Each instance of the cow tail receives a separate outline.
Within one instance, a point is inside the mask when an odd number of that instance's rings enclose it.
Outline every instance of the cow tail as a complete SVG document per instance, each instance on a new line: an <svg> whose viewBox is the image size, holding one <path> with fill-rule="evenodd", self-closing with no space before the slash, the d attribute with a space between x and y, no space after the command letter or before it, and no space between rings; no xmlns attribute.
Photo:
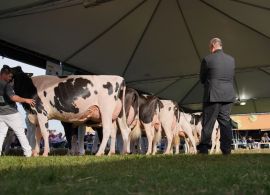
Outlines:
<svg viewBox="0 0 270 195"><path fill-rule="evenodd" d="M154 141L155 143L159 143L161 139L161 125L158 130L154 135Z"/></svg>
<svg viewBox="0 0 270 195"><path fill-rule="evenodd" d="M178 145L179 147L180 142L180 138L178 134L174 134L173 136L172 145L173 146L177 147Z"/></svg>
<svg viewBox="0 0 270 195"><path fill-rule="evenodd" d="M130 137L131 141L138 140L141 136L141 131L139 119L138 121L137 119L135 127L133 128L130 134Z"/></svg>
<svg viewBox="0 0 270 195"><path fill-rule="evenodd" d="M124 123L126 127L127 128L128 128L127 123L127 119L125 107L125 98L126 88L125 81L123 78L121 86L123 94L122 92L122 104L123 118Z"/></svg>

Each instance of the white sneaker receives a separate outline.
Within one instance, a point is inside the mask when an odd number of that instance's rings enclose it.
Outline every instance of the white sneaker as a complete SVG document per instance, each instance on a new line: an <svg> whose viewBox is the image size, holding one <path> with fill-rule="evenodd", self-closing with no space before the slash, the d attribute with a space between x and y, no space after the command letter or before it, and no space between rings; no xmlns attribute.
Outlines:
<svg viewBox="0 0 270 195"><path fill-rule="evenodd" d="M28 152L23 155L26 157L31 157L32 155L32 151L30 152Z"/></svg>

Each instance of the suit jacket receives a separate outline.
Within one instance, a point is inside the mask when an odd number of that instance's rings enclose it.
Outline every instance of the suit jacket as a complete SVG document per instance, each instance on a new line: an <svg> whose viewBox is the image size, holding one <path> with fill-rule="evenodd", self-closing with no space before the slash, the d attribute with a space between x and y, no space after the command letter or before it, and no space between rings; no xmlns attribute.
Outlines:
<svg viewBox="0 0 270 195"><path fill-rule="evenodd" d="M227 54L226 54L221 50L217 50L217 51L207 56L202 60L200 74L200 80L204 87L204 97L203 102L235 102L235 94L233 82L234 80L234 76L235 62L234 58Z"/></svg>

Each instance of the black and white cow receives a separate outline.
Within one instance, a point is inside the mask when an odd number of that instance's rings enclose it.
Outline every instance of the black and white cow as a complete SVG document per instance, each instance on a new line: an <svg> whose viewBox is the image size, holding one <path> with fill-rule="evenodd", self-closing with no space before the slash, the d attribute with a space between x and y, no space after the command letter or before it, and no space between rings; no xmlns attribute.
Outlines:
<svg viewBox="0 0 270 195"><path fill-rule="evenodd" d="M179 121L177 122L176 129L174 135L174 144L173 144L176 148L176 154L179 153L179 146L180 142L179 141L179 137L183 137L184 138L186 142L186 146L189 148L192 148L192 150L187 149L186 152L187 153L197 153L195 136L194 135L194 128L195 128L193 124L191 124L192 119L192 115L187 113L181 112L179 112ZM189 142L191 146L192 147L189 147Z"/></svg>
<svg viewBox="0 0 270 195"><path fill-rule="evenodd" d="M159 114L160 110L163 106L162 102L160 101L158 97L154 96L143 95L139 95L139 99L138 103L139 113L138 117L135 117L136 119L133 124L135 125L129 136L131 140L131 142L135 142L138 141L142 134L142 132L145 133L148 141L148 145L146 155L153 154L155 154L157 149L156 144L159 139L160 139L161 133L161 126L159 118ZM139 123L137 119L137 118L139 118Z"/></svg>
<svg viewBox="0 0 270 195"><path fill-rule="evenodd" d="M88 122L101 123L103 128L103 137L97 156L104 154L104 150L111 133L113 126L113 122L118 118L123 106L123 116L118 119L122 121L122 129L126 129L125 131L129 131L126 124L125 111L124 107L120 98L124 99L125 93L125 88L124 79L119 76L102 75L98 76L92 75L74 75L61 77L53 76L36 76L31 78L20 70L17 66L14 70L14 87L15 93L23 97L35 99L36 104L35 107L30 108L24 105L25 109L31 110L30 121L39 125L44 142L44 151L43 155L47 156L49 152L48 130L48 119L55 119L80 125ZM39 153L39 146L40 140L37 136L35 154ZM127 148L127 137L123 137L124 143L124 149Z"/></svg>
<svg viewBox="0 0 270 195"><path fill-rule="evenodd" d="M212 154L217 153L215 154L221 153L220 144L220 128L218 122L219 121L215 121L215 122L212 133L211 138L211 147L210 154ZM194 122L194 129L198 138L198 142L200 142L201 137L202 125L202 113L195 113L191 115L194 117L194 121L190 121L193 122Z"/></svg>
<svg viewBox="0 0 270 195"><path fill-rule="evenodd" d="M179 111L178 104L175 102L171 100L161 100L162 105L163 105L160 111L159 116L160 121L162 129L163 130L167 140L167 147L164 153L165 154L171 154L172 152L172 143L174 134L176 130L177 124L179 121L180 117L178 113Z"/></svg>

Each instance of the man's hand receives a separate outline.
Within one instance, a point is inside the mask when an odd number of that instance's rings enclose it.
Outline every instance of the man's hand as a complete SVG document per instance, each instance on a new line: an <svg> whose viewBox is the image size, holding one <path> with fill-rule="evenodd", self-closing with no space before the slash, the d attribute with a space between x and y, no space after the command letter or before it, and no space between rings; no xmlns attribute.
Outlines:
<svg viewBox="0 0 270 195"><path fill-rule="evenodd" d="M25 99L25 103L26 103L34 107L35 105L36 104L34 99Z"/></svg>

